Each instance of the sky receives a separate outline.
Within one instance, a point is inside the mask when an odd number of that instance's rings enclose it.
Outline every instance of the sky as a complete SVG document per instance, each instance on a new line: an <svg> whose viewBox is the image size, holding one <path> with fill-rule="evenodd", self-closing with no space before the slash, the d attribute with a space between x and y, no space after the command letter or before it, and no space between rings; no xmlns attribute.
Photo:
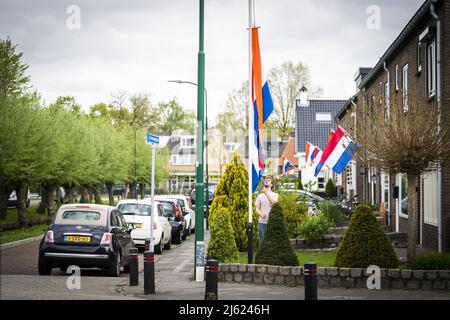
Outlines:
<svg viewBox="0 0 450 320"><path fill-rule="evenodd" d="M122 91L133 93L150 92L153 104L175 98L187 109L196 110L197 90L191 85L167 82L176 79L197 82L197 60L199 41L199 0L107 0L85 1L69 0L0 0L0 39L10 37L23 55L33 87L38 90L47 105L63 95L74 96L86 111L94 103L111 102L113 94ZM273 67L289 60L295 63L301 62L309 68L312 85L323 89L323 99L347 99L355 93L354 75L358 67L373 67L424 1L416 0L255 0L255 23L259 26L262 67L265 75ZM228 94L248 78L248 0L205 0L205 27L206 87L208 94L208 117L213 121L219 112L223 112Z"/></svg>

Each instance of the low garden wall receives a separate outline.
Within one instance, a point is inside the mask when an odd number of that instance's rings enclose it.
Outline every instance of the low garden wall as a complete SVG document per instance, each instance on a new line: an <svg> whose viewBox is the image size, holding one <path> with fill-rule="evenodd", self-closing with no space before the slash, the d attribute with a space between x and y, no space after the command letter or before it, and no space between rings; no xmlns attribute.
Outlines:
<svg viewBox="0 0 450 320"><path fill-rule="evenodd" d="M299 286L304 286L304 280L303 267L288 267L264 265L246 264L220 264L219 269L219 281L272 285ZM450 270L415 270L393 269L380 269L381 273L381 289L410 289L433 290L450 290ZM367 280L370 275L365 274L367 269L355 268L317 267L318 288L334 287L345 288L367 288Z"/></svg>

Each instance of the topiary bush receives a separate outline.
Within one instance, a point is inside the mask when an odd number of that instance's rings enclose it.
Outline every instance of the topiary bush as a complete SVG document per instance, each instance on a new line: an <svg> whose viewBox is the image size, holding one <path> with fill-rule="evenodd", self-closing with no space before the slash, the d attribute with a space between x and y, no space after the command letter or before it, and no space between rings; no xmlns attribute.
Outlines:
<svg viewBox="0 0 450 320"><path fill-rule="evenodd" d="M288 236L287 228L283 213L282 207L277 203L275 203L270 212L266 232L262 243L257 251L255 258L255 264L264 264L286 266L298 266L298 259L290 243Z"/></svg>
<svg viewBox="0 0 450 320"><path fill-rule="evenodd" d="M287 225L288 235L290 239L294 238L300 234L300 229L302 222L307 219L308 205L304 202L299 202L297 194L280 194L278 202L282 208L285 219Z"/></svg>
<svg viewBox="0 0 450 320"><path fill-rule="evenodd" d="M399 262L392 246L387 236L379 223L376 219L371 208L365 205L359 205L353 214L347 231L338 249L335 264L336 267L343 267L366 268L370 265L375 265L381 268L394 268L398 266Z"/></svg>
<svg viewBox="0 0 450 320"><path fill-rule="evenodd" d="M450 253L440 253L435 252L429 253L418 254L413 262L408 262L408 268L416 270L450 270Z"/></svg>
<svg viewBox="0 0 450 320"><path fill-rule="evenodd" d="M327 182L325 186L325 192L327 196L331 198L332 197L336 197L336 187L334 183L331 178L327 181Z"/></svg>
<svg viewBox="0 0 450 320"><path fill-rule="evenodd" d="M210 226L210 239L208 245L207 251L207 255L209 259L215 259L221 262L233 261L237 260L239 255L235 241L233 228L231 222L231 218L230 214L227 209L222 207L214 213L214 217Z"/></svg>
<svg viewBox="0 0 450 320"><path fill-rule="evenodd" d="M247 237L248 214L248 176L247 169L239 158L238 153L235 151L232 161L226 165L226 169L216 189L214 199L210 209L211 218L209 220L212 225L215 216L215 212L222 207L226 208L230 214L236 243L239 251L247 251L248 235ZM258 216L254 207L253 209L253 242L256 248L258 244Z"/></svg>
<svg viewBox="0 0 450 320"><path fill-rule="evenodd" d="M303 238L309 240L320 240L324 238L328 231L333 225L333 223L327 219L327 218L321 211L319 214L311 216L304 221L303 222L300 227L300 233Z"/></svg>

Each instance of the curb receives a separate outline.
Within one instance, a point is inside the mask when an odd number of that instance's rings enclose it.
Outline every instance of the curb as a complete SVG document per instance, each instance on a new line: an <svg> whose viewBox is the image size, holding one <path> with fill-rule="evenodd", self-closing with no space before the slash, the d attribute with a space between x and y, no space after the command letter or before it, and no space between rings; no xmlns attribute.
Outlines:
<svg viewBox="0 0 450 320"><path fill-rule="evenodd" d="M24 244L30 242L36 241L42 239L43 235L24 239L17 241L8 243L1 245L0 246L0 250L3 250L19 246Z"/></svg>

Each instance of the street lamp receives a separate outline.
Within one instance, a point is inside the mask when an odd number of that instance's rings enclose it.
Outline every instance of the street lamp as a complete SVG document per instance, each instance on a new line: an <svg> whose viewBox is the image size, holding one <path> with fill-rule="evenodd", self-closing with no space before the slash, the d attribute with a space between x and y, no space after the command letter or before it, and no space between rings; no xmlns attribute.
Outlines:
<svg viewBox="0 0 450 320"><path fill-rule="evenodd" d="M204 88L205 96L205 119L204 124L206 140L205 145L205 162L206 168L205 181L206 185L205 190L205 201L204 201L206 209L206 230L209 230L209 218L208 220L209 214L209 181L208 158L208 120L207 97L207 92L206 88ZM182 84L190 84L198 87L197 83L191 82L192 81L176 80L168 80L168 82Z"/></svg>

